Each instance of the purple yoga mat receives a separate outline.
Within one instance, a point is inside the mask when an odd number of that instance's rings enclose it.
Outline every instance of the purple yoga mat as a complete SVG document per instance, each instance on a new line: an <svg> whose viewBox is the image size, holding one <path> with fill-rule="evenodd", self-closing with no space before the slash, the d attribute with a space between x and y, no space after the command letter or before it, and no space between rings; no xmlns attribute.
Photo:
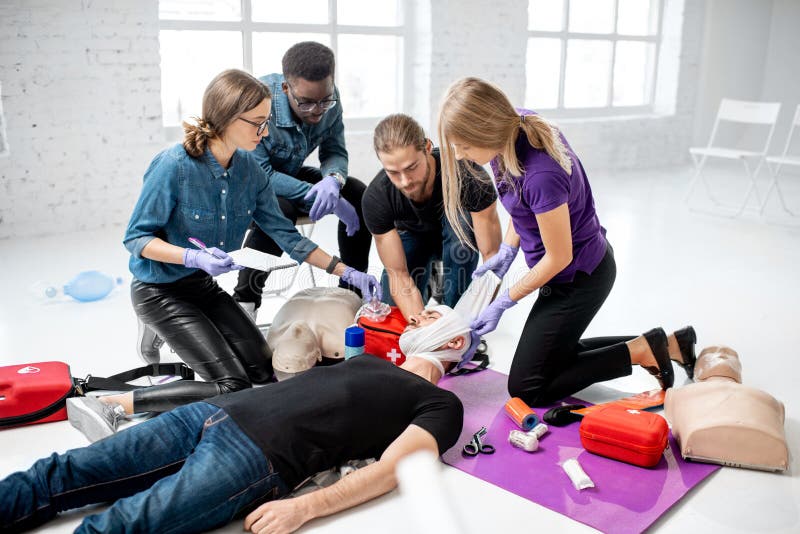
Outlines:
<svg viewBox="0 0 800 534"><path fill-rule="evenodd" d="M441 387L456 393L464 405L464 426L457 444L442 456L445 463L573 519L605 532L642 532L696 485L720 467L715 465L685 462L674 439L670 435L669 446L659 464L653 468L642 468L589 453L581 447L577 422L564 427L552 427L540 440L538 452L529 453L508 444L509 431L519 428L506 416L503 406L509 397L506 388L507 376L491 370L458 377L447 377L439 383ZM576 457L596 487L577 491L559 464L570 458ZM462 448L483 425L489 429L483 441L496 447L495 454L466 458L461 455ZM533 408L540 417L552 406ZM566 399L567 403L582 402L576 399Z"/></svg>

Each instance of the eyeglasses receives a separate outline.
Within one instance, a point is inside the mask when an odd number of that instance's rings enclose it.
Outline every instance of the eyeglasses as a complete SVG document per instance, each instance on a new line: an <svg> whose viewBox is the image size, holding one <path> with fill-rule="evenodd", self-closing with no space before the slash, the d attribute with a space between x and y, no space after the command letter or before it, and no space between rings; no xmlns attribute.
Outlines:
<svg viewBox="0 0 800 534"><path fill-rule="evenodd" d="M289 86L292 97L300 111L304 113L312 112L317 108L324 112L325 112L334 107L338 101L337 99L325 99L313 102L300 102L293 93L293 89Z"/></svg>
<svg viewBox="0 0 800 534"><path fill-rule="evenodd" d="M237 117L241 120L257 128L256 134L259 136L262 134L267 127L269 121L269 117L260 123L255 122L249 120L242 117Z"/></svg>

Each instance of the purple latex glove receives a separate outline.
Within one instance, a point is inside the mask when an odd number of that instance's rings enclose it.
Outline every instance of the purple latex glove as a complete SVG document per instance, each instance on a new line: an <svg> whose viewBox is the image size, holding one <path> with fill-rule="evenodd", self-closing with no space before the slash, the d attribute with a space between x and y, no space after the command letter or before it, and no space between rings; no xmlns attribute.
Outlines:
<svg viewBox="0 0 800 534"><path fill-rule="evenodd" d="M382 300L382 289L380 284L374 276L356 270L351 267L347 267L341 276L341 280L357 288L361 291L363 300L368 301L373 299Z"/></svg>
<svg viewBox="0 0 800 534"><path fill-rule="evenodd" d="M515 258L520 247L513 247L503 242L500 246L498 253L487 260L473 272L472 277L475 280L489 270L493 271L498 277L502 279L509 269Z"/></svg>
<svg viewBox="0 0 800 534"><path fill-rule="evenodd" d="M455 366L454 370L459 370L472 360L481 342L480 339L480 335L473 331L470 334L470 345L466 352L462 356L460 362Z"/></svg>
<svg viewBox="0 0 800 534"><path fill-rule="evenodd" d="M337 205L339 199L340 185L335 176L328 175L312 187L306 194L304 199L309 200L315 197L309 216L313 221L317 221L323 217L333 212Z"/></svg>
<svg viewBox="0 0 800 534"><path fill-rule="evenodd" d="M334 211L334 213L346 226L346 234L350 237L356 234L360 228L360 224L357 212L353 206L345 198L339 198L338 202Z"/></svg>
<svg viewBox="0 0 800 534"><path fill-rule="evenodd" d="M234 264L232 258L225 252L215 247L207 249L199 250L186 248L183 257L183 264L188 268L196 268L201 269L212 276L216 276L234 270L240 270L245 267Z"/></svg>
<svg viewBox="0 0 800 534"><path fill-rule="evenodd" d="M502 314L508 309L514 306L517 302L510 298L508 289L486 307L472 323L470 326L479 337L495 330Z"/></svg>

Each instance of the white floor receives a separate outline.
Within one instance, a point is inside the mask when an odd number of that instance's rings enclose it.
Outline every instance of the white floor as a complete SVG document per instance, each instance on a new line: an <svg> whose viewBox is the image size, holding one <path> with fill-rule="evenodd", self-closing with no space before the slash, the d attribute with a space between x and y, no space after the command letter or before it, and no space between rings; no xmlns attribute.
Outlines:
<svg viewBox="0 0 800 534"><path fill-rule="evenodd" d="M796 316L800 295L797 266L800 261L800 220L783 215L775 199L770 203L766 220L749 213L735 220L690 212L681 199L690 174L688 168L592 176L600 216L616 252L618 275L615 289L586 335L636 334L660 324L668 331L692 323L698 332L700 347L721 342L738 349L744 365L744 383L768 391L786 404L786 429L791 451L791 467L784 475L725 468L700 485L655 524L654 532L800 532L800 479L796 460L800 451L800 391L797 387L799 332ZM136 325L127 292L127 253L121 244L122 228L39 238L0 241L0 364L56 360L70 362L74 376L103 375L139 365L134 349ZM450 468L444 468L444 480L453 493L456 508L471 532L511 532L592 531L588 527ZM439 511L435 510L409 510L398 491L342 514L308 524L301 532L420 532L411 521ZM37 457L87 444L83 437L64 422L0 431L0 477L29 466ZM45 300L40 289L47 284L60 286L81 270L94 269L125 278L125 285L101 301L83 304L66 299ZM522 325L533 300L531 296L505 315L497 331L488 336L494 368L506 373ZM594 401L652 388L655 382L638 368L633 376L588 388L579 396ZM64 515L39 531L43 532L69 532L87 512L83 510ZM334 220L324 220L316 229L313 238L329 251L335 250ZM282 301L272 298L263 308L259 320L268 322ZM787 199L800 213L800 189L786 189ZM238 521L221 531L241 532ZM373 252L373 272L379 273L378 256ZM222 284L230 288L233 278L222 277ZM685 376L677 369L678 383Z"/></svg>

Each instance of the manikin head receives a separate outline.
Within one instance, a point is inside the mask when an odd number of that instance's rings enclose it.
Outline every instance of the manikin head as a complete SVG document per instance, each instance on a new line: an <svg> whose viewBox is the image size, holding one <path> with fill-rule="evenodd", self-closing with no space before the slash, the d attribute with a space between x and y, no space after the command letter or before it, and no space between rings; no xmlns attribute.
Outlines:
<svg viewBox="0 0 800 534"><path fill-rule="evenodd" d="M702 381L719 380L732 381L738 383L742 383L741 368L741 364L737 352L731 348L726 346L711 346L703 349L698 356L695 366L695 381Z"/></svg>
<svg viewBox="0 0 800 534"><path fill-rule="evenodd" d="M284 380L292 377L309 369L322 360L322 354L317 337L307 322L295 321L288 326L283 334L275 342L272 359L273 369L278 380Z"/></svg>
<svg viewBox="0 0 800 534"><path fill-rule="evenodd" d="M393 186L409 199L421 204L432 197L435 178L435 162L432 155L433 144L426 136L422 128L412 117L402 114L395 114L385 117L375 128L373 142L376 154Z"/></svg>
<svg viewBox="0 0 800 534"><path fill-rule="evenodd" d="M361 305L361 299L353 292L344 288L314 287L296 292L280 309L274 317L267 335L267 343L271 350L273 367L277 378L282 380L309 369L325 359L334 360L344 358L344 330L353 323L356 313Z"/></svg>
<svg viewBox="0 0 800 534"><path fill-rule="evenodd" d="M317 42L307 41L294 44L284 55L282 61L282 69L285 80L282 86L282 91L286 94L293 113L301 122L308 124L318 124L326 112L337 104L334 84L335 62L333 50Z"/></svg>

